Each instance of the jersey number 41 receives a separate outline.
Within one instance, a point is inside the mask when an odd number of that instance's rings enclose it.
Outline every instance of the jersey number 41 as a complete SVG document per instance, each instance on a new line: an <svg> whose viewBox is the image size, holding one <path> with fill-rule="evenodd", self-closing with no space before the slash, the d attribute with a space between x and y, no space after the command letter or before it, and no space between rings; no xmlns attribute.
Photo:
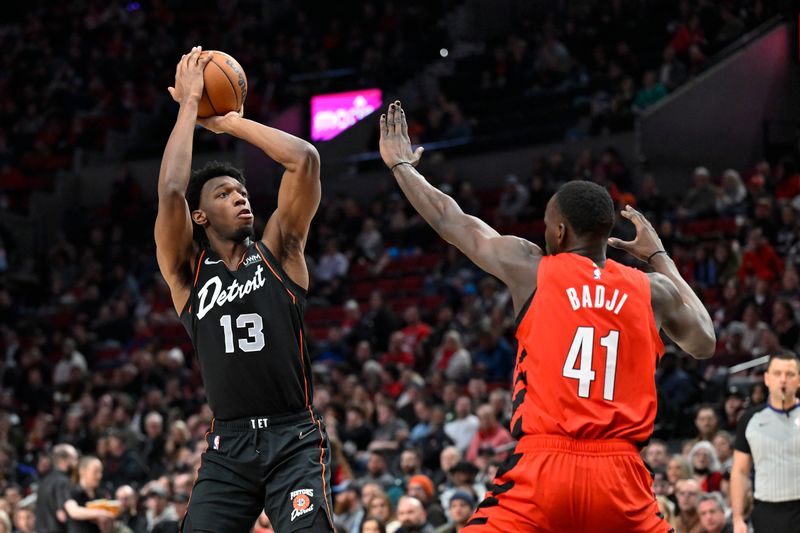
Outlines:
<svg viewBox="0 0 800 533"><path fill-rule="evenodd" d="M592 367L594 348L595 329L591 327L581 326L577 330L565 362L562 374L565 378L578 379L578 396L582 398L589 398L591 382L595 380L595 372ZM605 376L603 391L603 399L610 401L614 400L615 379L619 338L619 331L611 330L607 336L600 338L600 345L606 349ZM578 358L580 361L577 368Z"/></svg>

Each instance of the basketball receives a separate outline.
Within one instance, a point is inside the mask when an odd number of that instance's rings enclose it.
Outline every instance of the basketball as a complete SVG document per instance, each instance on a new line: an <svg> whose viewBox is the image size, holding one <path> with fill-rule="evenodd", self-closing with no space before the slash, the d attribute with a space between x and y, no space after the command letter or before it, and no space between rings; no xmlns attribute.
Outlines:
<svg viewBox="0 0 800 533"><path fill-rule="evenodd" d="M204 69L204 90L198 108L198 118L206 118L217 115L221 116L231 111L238 111L244 103L247 93L247 78L243 69L237 61L230 55L220 51L213 51L213 56ZM202 51L201 57L207 55L210 51Z"/></svg>

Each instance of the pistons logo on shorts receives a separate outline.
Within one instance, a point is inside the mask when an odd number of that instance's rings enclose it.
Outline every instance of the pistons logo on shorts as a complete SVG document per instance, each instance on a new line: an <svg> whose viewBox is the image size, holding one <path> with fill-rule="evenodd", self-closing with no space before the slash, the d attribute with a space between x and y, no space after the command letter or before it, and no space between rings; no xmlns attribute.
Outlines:
<svg viewBox="0 0 800 533"><path fill-rule="evenodd" d="M295 519L312 511L314 507L312 501L314 489L301 489L290 492L290 498L292 506L290 521L294 521Z"/></svg>

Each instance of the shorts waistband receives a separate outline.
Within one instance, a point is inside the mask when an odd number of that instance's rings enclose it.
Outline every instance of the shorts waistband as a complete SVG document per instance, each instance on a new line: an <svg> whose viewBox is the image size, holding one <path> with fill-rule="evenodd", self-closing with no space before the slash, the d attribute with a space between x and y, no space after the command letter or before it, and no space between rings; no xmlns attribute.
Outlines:
<svg viewBox="0 0 800 533"><path fill-rule="evenodd" d="M525 435L520 439L516 449L518 452L550 450L570 453L607 455L630 454L639 455L636 445L632 442L624 439L575 439L568 437L556 435Z"/></svg>
<svg viewBox="0 0 800 533"><path fill-rule="evenodd" d="M299 412L279 415L259 416L247 417L238 419L224 420L214 419L212 423L213 430L221 429L242 430L266 429L271 427L288 425L316 420L316 414L309 410L305 410Z"/></svg>
<svg viewBox="0 0 800 533"><path fill-rule="evenodd" d="M800 508L800 499L788 500L787 501L773 502L756 499L754 499L754 504L757 505L767 507L774 509L795 509Z"/></svg>

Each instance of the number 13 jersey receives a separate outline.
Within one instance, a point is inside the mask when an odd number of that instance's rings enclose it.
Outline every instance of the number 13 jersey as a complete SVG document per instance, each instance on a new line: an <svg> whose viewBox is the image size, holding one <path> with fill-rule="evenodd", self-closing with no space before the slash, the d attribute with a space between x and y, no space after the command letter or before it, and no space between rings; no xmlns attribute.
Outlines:
<svg viewBox="0 0 800 533"><path fill-rule="evenodd" d="M538 270L536 291L528 305L520 313L517 330L518 350L514 376L512 430L516 438L529 434L554 434L580 439L624 439L641 443L647 441L652 433L657 407L655 370L664 348L657 329L652 308L649 278L643 272L608 259L601 269L589 258L570 252L542 258Z"/></svg>
<svg viewBox="0 0 800 533"><path fill-rule="evenodd" d="M305 303L305 291L286 276L279 263L262 242L256 242L248 247L234 271L229 270L218 254L209 248L203 249L198 257L190 296L180 318L190 337L199 361L207 398L215 417L224 420L258 416L294 413L309 408L313 397L310 362L304 340L303 316Z"/></svg>

